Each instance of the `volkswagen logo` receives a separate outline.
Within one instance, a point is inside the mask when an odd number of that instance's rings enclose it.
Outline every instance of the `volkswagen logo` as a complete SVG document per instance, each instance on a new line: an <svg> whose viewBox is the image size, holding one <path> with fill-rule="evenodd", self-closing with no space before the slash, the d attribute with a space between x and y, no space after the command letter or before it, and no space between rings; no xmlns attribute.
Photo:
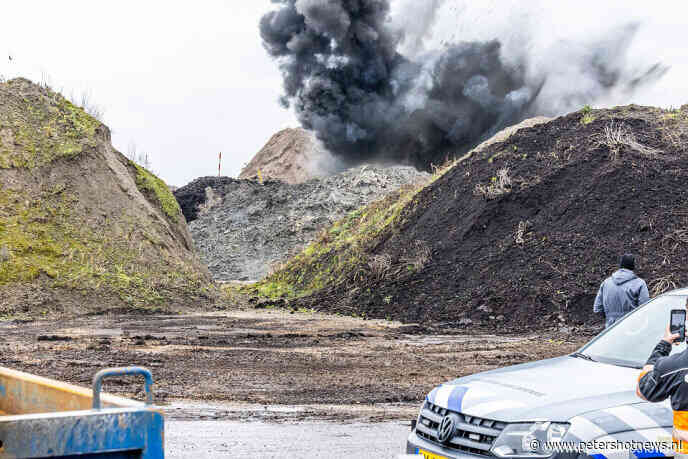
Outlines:
<svg viewBox="0 0 688 459"><path fill-rule="evenodd" d="M453 436L458 418L455 414L449 414L442 419L438 427L437 437L440 443L447 443Z"/></svg>

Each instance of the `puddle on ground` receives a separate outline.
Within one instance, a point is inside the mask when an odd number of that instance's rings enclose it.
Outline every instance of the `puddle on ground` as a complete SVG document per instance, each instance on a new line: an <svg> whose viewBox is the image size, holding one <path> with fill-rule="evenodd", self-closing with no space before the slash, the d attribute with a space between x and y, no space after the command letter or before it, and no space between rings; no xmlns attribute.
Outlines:
<svg viewBox="0 0 688 459"><path fill-rule="evenodd" d="M123 331L121 328L95 328L91 329L77 328L69 328L67 329L63 329L57 330L58 334L62 335L73 336L107 336L111 337L118 336L122 335Z"/></svg>
<svg viewBox="0 0 688 459"><path fill-rule="evenodd" d="M514 343L526 341L531 337L514 337L491 335L404 335L404 338L397 342L414 346L458 344L462 344L467 342L474 343L484 340L484 341L505 343L506 342Z"/></svg>

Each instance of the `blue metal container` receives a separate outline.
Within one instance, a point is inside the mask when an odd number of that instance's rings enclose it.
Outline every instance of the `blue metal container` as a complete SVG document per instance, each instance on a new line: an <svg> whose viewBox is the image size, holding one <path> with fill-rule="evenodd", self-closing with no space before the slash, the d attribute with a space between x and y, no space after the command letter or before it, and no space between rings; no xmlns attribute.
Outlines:
<svg viewBox="0 0 688 459"><path fill-rule="evenodd" d="M117 459L121 458L154 459L164 458L164 424L163 413L152 404L152 375L147 369L137 367L105 369L101 371L94 377L92 390L0 367L0 458L64 458L76 456L80 459L97 458ZM145 380L146 402L142 403L123 398L101 393L103 379L108 376L141 375Z"/></svg>

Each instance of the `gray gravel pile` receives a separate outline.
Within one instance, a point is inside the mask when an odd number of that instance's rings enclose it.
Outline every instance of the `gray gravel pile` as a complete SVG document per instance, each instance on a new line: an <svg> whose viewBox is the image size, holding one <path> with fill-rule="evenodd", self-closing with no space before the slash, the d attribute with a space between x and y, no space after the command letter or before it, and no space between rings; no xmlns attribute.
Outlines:
<svg viewBox="0 0 688 459"><path fill-rule="evenodd" d="M397 190L400 186L410 183L420 183L428 179L429 175L410 167L396 166L391 167L361 166L339 174L294 185L276 181L269 181L262 184L248 180L232 180L215 187L208 187L205 201L200 207L196 219L189 224L196 248L217 281L254 281L264 278L275 265L302 249L315 238L320 229L333 223L348 213Z"/></svg>

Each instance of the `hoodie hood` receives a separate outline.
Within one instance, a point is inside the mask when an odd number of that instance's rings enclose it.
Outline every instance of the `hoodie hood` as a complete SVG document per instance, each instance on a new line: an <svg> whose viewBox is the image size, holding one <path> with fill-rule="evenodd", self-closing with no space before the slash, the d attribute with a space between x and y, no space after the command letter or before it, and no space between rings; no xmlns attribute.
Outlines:
<svg viewBox="0 0 688 459"><path fill-rule="evenodd" d="M621 285L632 280L637 279L637 275L633 271L626 269L619 269L611 275L612 279L616 285Z"/></svg>

